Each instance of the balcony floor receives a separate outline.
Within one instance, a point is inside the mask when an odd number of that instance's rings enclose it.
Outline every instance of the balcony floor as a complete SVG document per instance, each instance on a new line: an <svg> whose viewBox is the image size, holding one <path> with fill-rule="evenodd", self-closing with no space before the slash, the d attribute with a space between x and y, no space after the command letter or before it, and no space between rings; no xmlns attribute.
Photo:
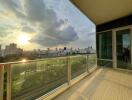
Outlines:
<svg viewBox="0 0 132 100"><path fill-rule="evenodd" d="M132 73L123 71L116 70L112 69L104 68L100 68L93 73L76 84L72 87L67 90L66 91L55 98L52 100L132 100Z"/></svg>

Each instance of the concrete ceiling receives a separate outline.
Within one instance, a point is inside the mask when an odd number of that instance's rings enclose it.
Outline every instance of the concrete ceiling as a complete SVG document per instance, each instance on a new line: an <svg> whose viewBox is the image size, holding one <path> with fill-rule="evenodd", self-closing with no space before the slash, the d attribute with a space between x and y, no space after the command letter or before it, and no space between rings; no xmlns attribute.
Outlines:
<svg viewBox="0 0 132 100"><path fill-rule="evenodd" d="M132 14L132 0L71 0L74 5L76 5L76 7L77 7L90 19L97 25L105 23L110 21L115 20L119 18L127 16Z"/></svg>

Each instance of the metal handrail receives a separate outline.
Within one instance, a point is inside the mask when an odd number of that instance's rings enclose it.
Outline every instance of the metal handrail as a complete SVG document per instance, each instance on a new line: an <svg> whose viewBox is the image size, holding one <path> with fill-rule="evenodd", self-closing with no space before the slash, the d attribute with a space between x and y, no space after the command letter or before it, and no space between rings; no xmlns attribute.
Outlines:
<svg viewBox="0 0 132 100"><path fill-rule="evenodd" d="M56 59L56 58L60 59L68 57L68 56L64 56L66 57L60 57L46 58L41 59L29 60L24 61L26 62L20 61L10 62L0 63L0 65L5 65L14 64L25 63L32 62L43 61L49 59ZM85 55L97 55L95 54L81 54L83 55L80 54L78 55L69 55L70 58L71 57L75 57Z"/></svg>

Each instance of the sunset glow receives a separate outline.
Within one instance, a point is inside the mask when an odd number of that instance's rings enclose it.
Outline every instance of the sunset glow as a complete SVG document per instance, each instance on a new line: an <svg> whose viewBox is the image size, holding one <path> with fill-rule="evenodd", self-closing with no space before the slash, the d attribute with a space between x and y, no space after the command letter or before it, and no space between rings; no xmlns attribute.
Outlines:
<svg viewBox="0 0 132 100"><path fill-rule="evenodd" d="M26 59L23 59L22 62L26 62Z"/></svg>
<svg viewBox="0 0 132 100"><path fill-rule="evenodd" d="M28 35L24 34L23 34L19 36L18 39L19 44L24 45L28 44L29 40L30 39Z"/></svg>
<svg viewBox="0 0 132 100"><path fill-rule="evenodd" d="M18 48L20 48L24 50L28 50L33 51L34 49L38 49L57 48L55 47L61 48L65 47L74 48L85 48L91 46L96 49L95 36L95 24L93 23L85 16L78 10L76 8L69 0L0 0L0 43L2 46L2 48L4 48L12 43L16 44Z"/></svg>

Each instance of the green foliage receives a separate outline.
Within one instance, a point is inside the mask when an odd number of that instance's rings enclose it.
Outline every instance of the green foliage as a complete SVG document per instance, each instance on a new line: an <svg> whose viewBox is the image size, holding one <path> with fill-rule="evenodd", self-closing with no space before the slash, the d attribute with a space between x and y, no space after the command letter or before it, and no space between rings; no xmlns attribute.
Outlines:
<svg viewBox="0 0 132 100"><path fill-rule="evenodd" d="M12 75L13 79L12 77L13 82L12 87L12 92L14 93L11 93L15 96L28 92L30 92L35 89L43 87L47 84L54 82L63 78L67 79L66 76L67 78L66 74L67 75L65 59L59 59L61 60L55 59L46 59L48 60L37 62L38 63L17 64L13 66L12 67ZM48 87L49 89L52 87ZM56 84L53 85L56 86Z"/></svg>
<svg viewBox="0 0 132 100"><path fill-rule="evenodd" d="M17 64L12 65L12 96L15 98L38 89L39 89L46 92L48 90L49 91L54 88L52 87L56 87L59 85L57 84L62 84L67 81L67 58L61 58L57 59L49 58L51 59L46 59L42 61L32 62ZM86 61L86 56L74 56L76 57L71 57L70 59L72 78L76 77L81 74L85 71L86 71L87 62ZM44 90L45 88L46 90Z"/></svg>

